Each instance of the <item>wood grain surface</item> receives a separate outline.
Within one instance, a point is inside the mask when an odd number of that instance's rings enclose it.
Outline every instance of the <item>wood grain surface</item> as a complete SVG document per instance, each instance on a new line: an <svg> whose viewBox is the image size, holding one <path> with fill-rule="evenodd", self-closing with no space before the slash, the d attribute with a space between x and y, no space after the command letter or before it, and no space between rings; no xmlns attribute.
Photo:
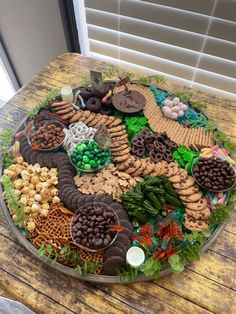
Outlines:
<svg viewBox="0 0 236 314"><path fill-rule="evenodd" d="M186 269L184 273L177 275L173 274L151 282L121 285L116 283L112 285L87 283L67 276L49 267L31 255L16 239L14 235L9 229L1 211L0 214L0 295L22 302L37 314L98 313L110 314L115 313L175 313L202 314L209 313L230 314L236 313L236 215L235 211L221 235L207 253L203 254L200 261L194 263ZM112 66L104 62L74 54L68 53L58 57L49 64L0 109L0 130L9 127L16 127L30 109L39 101L44 99L51 88L61 88L67 85L75 86L79 85L84 77L88 75L91 69L101 71ZM194 99L205 101L208 105L206 112L215 119L222 130L236 143L236 102L231 100L194 90ZM163 87L171 91L188 89L169 82Z"/></svg>

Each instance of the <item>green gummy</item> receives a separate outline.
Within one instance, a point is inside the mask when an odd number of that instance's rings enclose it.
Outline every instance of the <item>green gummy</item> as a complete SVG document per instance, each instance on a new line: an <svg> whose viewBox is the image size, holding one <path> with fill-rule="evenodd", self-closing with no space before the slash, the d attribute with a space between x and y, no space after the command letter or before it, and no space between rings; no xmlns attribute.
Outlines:
<svg viewBox="0 0 236 314"><path fill-rule="evenodd" d="M128 126L131 125L135 124L137 122L138 118L136 117L129 117L131 118L126 118L126 122Z"/></svg>
<svg viewBox="0 0 236 314"><path fill-rule="evenodd" d="M83 161L84 163L88 163L89 162L89 158L87 156L83 156Z"/></svg>
<svg viewBox="0 0 236 314"><path fill-rule="evenodd" d="M183 159L186 161L191 161L193 158L193 154L190 152L185 152L183 155Z"/></svg>
<svg viewBox="0 0 236 314"><path fill-rule="evenodd" d="M192 162L188 162L185 167L186 170L189 175L191 174L192 164Z"/></svg>
<svg viewBox="0 0 236 314"><path fill-rule="evenodd" d="M96 162L94 160L90 160L90 166L93 168L97 167L96 166Z"/></svg>
<svg viewBox="0 0 236 314"><path fill-rule="evenodd" d="M79 145L78 145L76 149L77 151L81 151L85 149L86 147L86 145L85 144L81 144Z"/></svg>
<svg viewBox="0 0 236 314"><path fill-rule="evenodd" d="M178 151L175 151L172 155L174 159L181 159L182 158Z"/></svg>
<svg viewBox="0 0 236 314"><path fill-rule="evenodd" d="M86 170L91 169L91 168L90 164L85 164L84 166L84 170L85 168Z"/></svg>
<svg viewBox="0 0 236 314"><path fill-rule="evenodd" d="M187 152L187 148L183 146L181 146L178 148L178 152L181 154L185 154L183 153Z"/></svg>
<svg viewBox="0 0 236 314"><path fill-rule="evenodd" d="M177 163L181 166L179 167L185 167L186 163L186 162L181 159L177 161L179 162Z"/></svg>
<svg viewBox="0 0 236 314"><path fill-rule="evenodd" d="M138 119L139 125L140 123L143 127L146 123L147 125L147 118L146 117L142 117Z"/></svg>

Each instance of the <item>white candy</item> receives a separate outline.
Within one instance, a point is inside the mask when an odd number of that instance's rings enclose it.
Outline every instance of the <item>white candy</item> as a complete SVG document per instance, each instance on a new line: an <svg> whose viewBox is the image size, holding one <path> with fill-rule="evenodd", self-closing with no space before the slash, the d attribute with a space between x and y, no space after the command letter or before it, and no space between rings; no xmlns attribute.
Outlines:
<svg viewBox="0 0 236 314"><path fill-rule="evenodd" d="M177 106L172 107L172 112L179 112L180 108L180 107L176 105Z"/></svg>
<svg viewBox="0 0 236 314"><path fill-rule="evenodd" d="M94 136L96 132L96 129L91 127L87 127L87 125L82 122L78 122L71 124L69 127L69 129L64 128L63 131L65 133L65 137L63 143L63 145L66 149L68 153L70 153L76 145L86 140L87 139L93 139Z"/></svg>
<svg viewBox="0 0 236 314"><path fill-rule="evenodd" d="M187 105L182 103L180 106L180 108L184 111L185 111L189 108L188 107Z"/></svg>
<svg viewBox="0 0 236 314"><path fill-rule="evenodd" d="M166 117L170 117L172 112L171 108L166 106L165 105L162 109L162 111Z"/></svg>
<svg viewBox="0 0 236 314"><path fill-rule="evenodd" d="M176 97L172 100L176 103L179 103L180 102L180 98L179 97Z"/></svg>
<svg viewBox="0 0 236 314"><path fill-rule="evenodd" d="M171 119L176 120L178 119L178 114L176 112L172 112L171 115Z"/></svg>
<svg viewBox="0 0 236 314"><path fill-rule="evenodd" d="M164 106L172 107L173 103L172 105L172 100L168 99L165 99L164 104Z"/></svg>
<svg viewBox="0 0 236 314"><path fill-rule="evenodd" d="M184 111L182 110L181 109L178 113L178 117L183 117L184 115Z"/></svg>

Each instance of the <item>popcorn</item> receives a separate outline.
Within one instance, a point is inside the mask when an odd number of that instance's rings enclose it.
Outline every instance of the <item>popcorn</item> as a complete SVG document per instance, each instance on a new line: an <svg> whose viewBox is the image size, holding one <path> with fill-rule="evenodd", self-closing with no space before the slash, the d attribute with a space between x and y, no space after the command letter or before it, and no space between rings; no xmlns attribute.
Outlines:
<svg viewBox="0 0 236 314"><path fill-rule="evenodd" d="M49 203L57 204L60 203L60 198L56 195L58 195L58 189L54 186L58 183L57 172L56 168L49 169L45 167L41 167L39 164L31 165L25 162L22 157L16 157L16 164L11 165L10 167L4 170L4 174L9 176L11 178L15 192L19 197L20 202L24 205L24 212L26 216L25 220L22 226L27 228L29 232L33 232L36 227L35 220L38 215L43 217L47 217L50 207ZM17 216L12 212L12 219L16 221Z"/></svg>

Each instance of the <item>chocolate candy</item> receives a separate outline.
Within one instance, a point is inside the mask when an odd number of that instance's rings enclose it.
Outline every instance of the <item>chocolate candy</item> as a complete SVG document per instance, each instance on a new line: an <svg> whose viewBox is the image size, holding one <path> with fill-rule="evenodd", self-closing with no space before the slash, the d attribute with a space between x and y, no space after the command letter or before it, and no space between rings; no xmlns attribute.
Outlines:
<svg viewBox="0 0 236 314"><path fill-rule="evenodd" d="M92 112L96 113L100 112L101 107L101 103L100 99L95 97L90 97L92 98L89 98L86 104L86 108Z"/></svg>
<svg viewBox="0 0 236 314"><path fill-rule="evenodd" d="M168 162L173 162L172 151L177 148L177 144L169 139L166 133L157 133L153 134L149 129L145 128L142 131L141 135L135 136L133 137L131 141L132 145L132 150L131 150L133 154L139 157L143 156L145 154L149 156L154 162L158 162L162 160L164 160Z"/></svg>
<svg viewBox="0 0 236 314"><path fill-rule="evenodd" d="M44 150L52 149L59 146L63 142L65 135L63 131L63 125L49 120L46 120L35 125L34 130L34 131L31 135L31 144L33 149L40 149Z"/></svg>
<svg viewBox="0 0 236 314"><path fill-rule="evenodd" d="M110 159L110 153L109 149L103 150L102 150L94 140L86 140L86 141L82 143L77 145L73 150L71 156L72 161L75 166L76 167L80 170L89 172L95 170L97 170L105 166Z"/></svg>
<svg viewBox="0 0 236 314"><path fill-rule="evenodd" d="M83 246L89 250L101 250L106 248L113 240L116 234L115 232L112 232L109 226L116 225L118 222L117 216L111 208L105 204L101 203L93 203L89 205L83 207L79 210L78 215L75 215L72 225L72 234L74 242L79 246Z"/></svg>
<svg viewBox="0 0 236 314"><path fill-rule="evenodd" d="M193 175L199 185L209 190L216 191L222 191L226 190L230 188L234 185L236 176L235 171L231 165L226 161L213 156L214 157L206 158L201 157L196 165L193 170Z"/></svg>

